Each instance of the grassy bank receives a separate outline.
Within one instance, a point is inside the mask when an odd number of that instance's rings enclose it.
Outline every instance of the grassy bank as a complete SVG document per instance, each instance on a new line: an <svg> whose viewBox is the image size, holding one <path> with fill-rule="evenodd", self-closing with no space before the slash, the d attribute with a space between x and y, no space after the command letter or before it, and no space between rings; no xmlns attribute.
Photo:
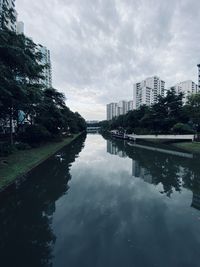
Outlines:
<svg viewBox="0 0 200 267"><path fill-rule="evenodd" d="M196 153L196 154L200 154L200 143L198 142L185 142L181 143L174 143L173 146L175 146L175 147L183 149L189 152Z"/></svg>
<svg viewBox="0 0 200 267"><path fill-rule="evenodd" d="M3 163L1 158L0 169L0 190L7 186L13 182L14 182L17 177L19 177L28 172L32 169L37 166L48 158L55 153L78 137L81 134L77 134L70 138L67 138L60 142L50 143L44 145L40 147L31 149L30 150L18 151L5 158L4 157L5 163Z"/></svg>

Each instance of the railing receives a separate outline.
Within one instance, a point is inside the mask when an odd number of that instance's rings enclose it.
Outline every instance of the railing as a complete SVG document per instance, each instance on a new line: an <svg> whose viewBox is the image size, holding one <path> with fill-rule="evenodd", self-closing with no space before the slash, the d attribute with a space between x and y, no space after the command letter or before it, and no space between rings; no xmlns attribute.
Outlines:
<svg viewBox="0 0 200 267"><path fill-rule="evenodd" d="M189 140L194 141L195 137L195 135L127 135L129 139L135 140L138 139L154 139L161 140L159 139L168 140Z"/></svg>

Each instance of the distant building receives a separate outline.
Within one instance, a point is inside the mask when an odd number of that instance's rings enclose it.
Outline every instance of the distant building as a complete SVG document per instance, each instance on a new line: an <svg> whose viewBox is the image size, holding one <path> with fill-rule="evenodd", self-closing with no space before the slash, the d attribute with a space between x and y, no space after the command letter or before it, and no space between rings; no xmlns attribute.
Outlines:
<svg viewBox="0 0 200 267"><path fill-rule="evenodd" d="M132 101L128 101L128 111L130 111L134 109L133 105L134 105L133 99Z"/></svg>
<svg viewBox="0 0 200 267"><path fill-rule="evenodd" d="M160 96L164 97L165 93L165 82L158 77L157 76L153 76L146 79L141 82L134 84L133 91L133 109L137 109L141 106L144 105L151 106L151 105L156 103L158 99L158 96Z"/></svg>
<svg viewBox="0 0 200 267"><path fill-rule="evenodd" d="M120 101L117 105L117 116L126 114L128 110L127 111L128 107L127 101L121 100L123 101Z"/></svg>
<svg viewBox="0 0 200 267"><path fill-rule="evenodd" d="M107 104L107 120L113 120L111 119L115 117L118 116L118 107L117 103L109 103L111 104Z"/></svg>
<svg viewBox="0 0 200 267"><path fill-rule="evenodd" d="M198 69L198 93L200 90L200 64L197 65Z"/></svg>
<svg viewBox="0 0 200 267"><path fill-rule="evenodd" d="M52 86L52 68L50 56L50 50L43 46L38 46L39 53L40 51L42 55L42 59L40 63L41 64L45 67L42 74L43 74L44 77L45 78L40 80L40 83L44 85L48 88L51 88Z"/></svg>
<svg viewBox="0 0 200 267"><path fill-rule="evenodd" d="M19 34L24 34L24 23L22 21L18 21L17 24L16 28L16 32Z"/></svg>
<svg viewBox="0 0 200 267"><path fill-rule="evenodd" d="M3 24L10 30L12 31L16 31L17 11L16 13L15 6L15 0L0 0L0 28L2 28ZM7 18L6 10L7 10L7 14L9 10L13 10L13 13L14 19L12 22L11 19Z"/></svg>
<svg viewBox="0 0 200 267"><path fill-rule="evenodd" d="M107 120L111 120L115 117L119 116L120 115L124 115L129 111L133 110L133 101L127 101L123 100L117 103L113 103L107 104Z"/></svg>
<svg viewBox="0 0 200 267"><path fill-rule="evenodd" d="M177 94L181 93L181 91L184 95L183 102L185 104L187 101L188 97L192 94L196 94L198 92L198 88L197 84L196 84L192 81L190 80L185 81L181 82L170 88L170 89L174 89Z"/></svg>

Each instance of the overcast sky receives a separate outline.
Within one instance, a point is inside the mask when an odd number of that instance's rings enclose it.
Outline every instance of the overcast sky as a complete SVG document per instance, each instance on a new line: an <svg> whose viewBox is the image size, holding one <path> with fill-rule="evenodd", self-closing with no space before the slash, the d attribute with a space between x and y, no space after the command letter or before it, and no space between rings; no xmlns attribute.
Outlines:
<svg viewBox="0 0 200 267"><path fill-rule="evenodd" d="M110 102L124 99L131 100L133 83L149 76L157 75L166 82L166 87L181 81L190 79L197 82L197 63L200 63L200 0L194 0L34 0L30 1L24 0L16 0L19 21L23 20L25 24L25 34L33 38L35 42L46 46L50 49L53 68L53 86L66 94L67 104L72 110L80 112L87 119L106 119L105 105Z"/></svg>

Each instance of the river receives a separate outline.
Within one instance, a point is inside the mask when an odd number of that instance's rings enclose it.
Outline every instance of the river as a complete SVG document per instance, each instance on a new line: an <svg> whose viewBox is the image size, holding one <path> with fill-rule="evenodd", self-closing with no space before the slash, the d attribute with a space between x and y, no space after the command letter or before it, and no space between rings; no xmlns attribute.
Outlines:
<svg viewBox="0 0 200 267"><path fill-rule="evenodd" d="M200 239L200 162L197 156L173 152L156 151L142 147L129 146L127 142L108 139L96 134L81 137L42 164L14 185L0 196L0 259L2 267L135 267L199 267Z"/></svg>

